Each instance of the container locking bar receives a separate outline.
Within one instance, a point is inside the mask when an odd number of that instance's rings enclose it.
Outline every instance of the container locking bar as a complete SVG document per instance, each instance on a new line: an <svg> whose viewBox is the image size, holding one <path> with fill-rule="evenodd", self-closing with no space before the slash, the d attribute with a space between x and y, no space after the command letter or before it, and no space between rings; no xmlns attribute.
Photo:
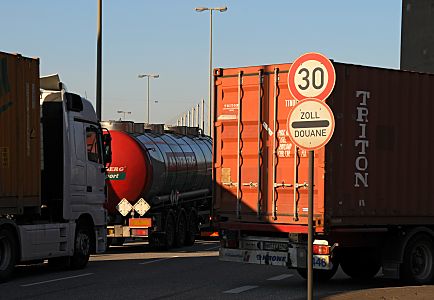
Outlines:
<svg viewBox="0 0 434 300"><path fill-rule="evenodd" d="M293 185L294 184L279 183L274 183L274 187L276 188L281 187L292 187Z"/></svg>
<svg viewBox="0 0 434 300"><path fill-rule="evenodd" d="M258 75L259 79L258 96L258 179L257 188L258 186L257 193L257 215L259 219L261 217L262 201L262 192L261 179L262 175L261 168L263 159L262 146L262 117L263 83L263 71L261 68Z"/></svg>
<svg viewBox="0 0 434 300"><path fill-rule="evenodd" d="M272 190L272 216L275 221L277 218L277 208L276 201L277 203L276 195L277 197L276 186L276 172L276 168L278 161L277 153L276 132L278 132L277 111L277 101L279 90L278 91L279 69L275 67L274 71L274 75L273 108L273 115L274 113L273 122L273 145L272 168L272 178L274 186Z"/></svg>
<svg viewBox="0 0 434 300"><path fill-rule="evenodd" d="M241 122L242 110L242 99L243 95L242 86L242 76L243 72L241 70L238 75L238 116L237 121L238 121L237 125L238 129L238 136L237 143L238 147L237 156L237 183L239 183L241 182L241 172L242 156L241 158L242 151L241 144L242 126ZM241 186L238 184L237 185L237 199L236 214L237 218L241 218Z"/></svg>
<svg viewBox="0 0 434 300"><path fill-rule="evenodd" d="M293 219L294 221L298 221L299 220L298 211L298 191L297 193L298 186L298 182L297 184L298 178L298 148L295 144L294 147L294 182L293 205L293 209L294 207L293 214Z"/></svg>

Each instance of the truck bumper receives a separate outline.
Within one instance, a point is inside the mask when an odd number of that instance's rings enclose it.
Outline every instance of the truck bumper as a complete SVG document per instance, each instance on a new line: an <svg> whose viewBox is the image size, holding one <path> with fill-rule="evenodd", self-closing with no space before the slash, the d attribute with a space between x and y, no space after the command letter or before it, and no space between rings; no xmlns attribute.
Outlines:
<svg viewBox="0 0 434 300"><path fill-rule="evenodd" d="M113 225L115 226L107 226L107 237L110 238L116 238L121 237L125 238L130 237L138 237L145 238L149 236L149 233L151 228L145 227L134 227L118 225Z"/></svg>
<svg viewBox="0 0 434 300"><path fill-rule="evenodd" d="M267 265L282 266L290 268L307 268L307 251L303 248L289 248L287 252L279 251L255 250L220 248L219 255L219 260L224 261L246 263ZM333 266L329 255L313 255L313 263L314 269L318 269L329 270L333 268Z"/></svg>

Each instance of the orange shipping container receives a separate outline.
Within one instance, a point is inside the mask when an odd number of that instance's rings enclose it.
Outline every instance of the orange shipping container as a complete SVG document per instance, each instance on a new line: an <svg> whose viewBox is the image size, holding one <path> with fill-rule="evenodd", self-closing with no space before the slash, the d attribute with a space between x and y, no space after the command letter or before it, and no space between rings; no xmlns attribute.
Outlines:
<svg viewBox="0 0 434 300"><path fill-rule="evenodd" d="M40 178L41 174L40 147L40 130L39 77L39 60L23 57L17 54L13 55L0 52L0 214L22 214L29 210L38 211L40 207Z"/></svg>
<svg viewBox="0 0 434 300"><path fill-rule="evenodd" d="M432 150L434 146L432 135L434 131L434 75L337 63L333 63L337 74L335 87L327 102L335 115L335 129L333 137L325 147L315 152L314 218L317 232L327 232L336 227L375 226L434 223L434 202L431 195L431 185L434 180ZM307 233L308 208L308 159L306 151L298 149L291 142L287 133L286 123L288 115L297 101L289 92L287 82L290 63L239 68L215 69L213 178L214 176L214 212L222 227L235 225L240 229L264 230Z"/></svg>

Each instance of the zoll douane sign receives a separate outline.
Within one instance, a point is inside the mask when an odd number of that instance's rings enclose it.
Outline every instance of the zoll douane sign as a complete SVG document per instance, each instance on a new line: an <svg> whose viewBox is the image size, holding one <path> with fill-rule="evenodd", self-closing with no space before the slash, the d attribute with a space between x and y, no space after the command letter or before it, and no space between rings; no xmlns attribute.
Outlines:
<svg viewBox="0 0 434 300"><path fill-rule="evenodd" d="M324 146L331 138L334 130L335 124L333 113L327 104L317 99L309 98L297 103L293 108L287 119L287 128L292 142L302 149L309 150L315 150Z"/></svg>
<svg viewBox="0 0 434 300"><path fill-rule="evenodd" d="M332 137L335 126L335 120L333 113L328 105L317 99L309 98L297 103L289 114L287 122L287 129L292 142L302 149L309 150L315 150L324 146Z"/></svg>
<svg viewBox="0 0 434 300"><path fill-rule="evenodd" d="M336 75L333 65L329 59L323 55L318 53L306 53L295 60L291 66L288 75L288 87L291 93L298 102L289 114L287 120L287 130L292 142L299 147L306 150L315 150L324 146L331 139L335 125L334 117L333 113L325 101L334 88Z"/></svg>

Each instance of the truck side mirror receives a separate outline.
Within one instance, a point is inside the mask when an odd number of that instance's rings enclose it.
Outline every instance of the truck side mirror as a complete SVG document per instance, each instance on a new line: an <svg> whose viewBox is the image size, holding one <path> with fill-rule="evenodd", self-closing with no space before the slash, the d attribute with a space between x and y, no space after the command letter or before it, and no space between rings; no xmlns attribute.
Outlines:
<svg viewBox="0 0 434 300"><path fill-rule="evenodd" d="M79 112L83 111L83 102L81 96L72 93L66 92L65 94L66 102L66 106L69 111Z"/></svg>
<svg viewBox="0 0 434 300"><path fill-rule="evenodd" d="M106 128L102 129L107 131L103 136L103 148L104 152L103 154L104 158L104 162L106 166L112 163L112 152L111 143L112 139L110 133Z"/></svg>

